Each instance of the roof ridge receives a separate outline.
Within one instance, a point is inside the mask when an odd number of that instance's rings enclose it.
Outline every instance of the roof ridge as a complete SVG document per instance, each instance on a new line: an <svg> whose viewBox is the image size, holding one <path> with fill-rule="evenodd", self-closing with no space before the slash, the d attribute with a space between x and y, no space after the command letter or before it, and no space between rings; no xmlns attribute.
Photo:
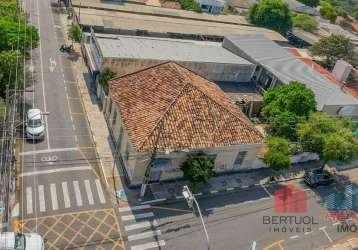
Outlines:
<svg viewBox="0 0 358 250"><path fill-rule="evenodd" d="M229 113L237 118L244 123L246 127L253 131L254 130L252 126L249 126L249 124L247 124L248 121L237 115L232 112L226 107L220 103L218 102L204 91L190 81L189 83L200 92L202 93L208 98L216 104L227 111ZM200 75L185 67L180 65L180 67L181 67L187 70L205 80L210 83L212 83ZM190 75L189 77L187 74L187 72L185 72L185 76L190 78L191 81ZM242 111L238 109L240 113ZM243 115L245 114L243 113L242 113Z"/></svg>
<svg viewBox="0 0 358 250"><path fill-rule="evenodd" d="M146 137L139 146L138 148L139 150L143 147L145 142L149 140L150 136L154 133L159 126L161 122L162 121L163 121L165 117L169 112L169 111L174 104L176 103L179 98L184 92L186 88L192 82L188 81L187 81L181 89L177 95L172 102L168 105L167 109L163 112L163 114L158 120L158 121L153 128L153 129ZM177 72L180 73L178 67L179 65L174 62L165 62L173 66L174 66Z"/></svg>

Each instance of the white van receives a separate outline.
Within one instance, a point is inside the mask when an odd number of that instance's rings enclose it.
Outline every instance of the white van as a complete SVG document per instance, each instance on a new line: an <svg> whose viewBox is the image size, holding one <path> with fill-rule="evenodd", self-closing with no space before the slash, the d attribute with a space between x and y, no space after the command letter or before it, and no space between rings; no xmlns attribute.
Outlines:
<svg viewBox="0 0 358 250"><path fill-rule="evenodd" d="M44 242L42 238L39 234L33 233L28 233L22 234L24 233L7 232L3 232L5 233L0 233L0 249L3 250L44 250Z"/></svg>

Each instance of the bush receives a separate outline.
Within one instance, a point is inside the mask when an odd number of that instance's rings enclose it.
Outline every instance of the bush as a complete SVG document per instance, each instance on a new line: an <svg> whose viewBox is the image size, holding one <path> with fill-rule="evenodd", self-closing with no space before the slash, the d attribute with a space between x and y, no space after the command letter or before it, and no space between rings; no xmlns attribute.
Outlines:
<svg viewBox="0 0 358 250"><path fill-rule="evenodd" d="M315 19L312 17L306 14L295 14L293 15L292 16L293 27L298 27L304 30L312 33L318 30L318 25Z"/></svg>
<svg viewBox="0 0 358 250"><path fill-rule="evenodd" d="M116 74L109 69L107 68L106 68L100 73L99 78L99 82L103 87L107 87L108 85L109 80L113 79L116 75Z"/></svg>
<svg viewBox="0 0 358 250"><path fill-rule="evenodd" d="M80 42L82 38L82 32L80 26L75 24L72 24L68 32L68 35L71 40L76 42Z"/></svg>
<svg viewBox="0 0 358 250"><path fill-rule="evenodd" d="M181 4L182 9L193 11L200 13L202 12L201 8L199 4L193 0L179 0L180 6Z"/></svg>
<svg viewBox="0 0 358 250"><path fill-rule="evenodd" d="M190 182L194 186L200 183L207 183L207 182L210 178L214 176L215 172L214 171L214 161L213 159L209 157L204 155L199 155L201 156L192 156L187 159L180 167L183 172L183 174L184 178Z"/></svg>

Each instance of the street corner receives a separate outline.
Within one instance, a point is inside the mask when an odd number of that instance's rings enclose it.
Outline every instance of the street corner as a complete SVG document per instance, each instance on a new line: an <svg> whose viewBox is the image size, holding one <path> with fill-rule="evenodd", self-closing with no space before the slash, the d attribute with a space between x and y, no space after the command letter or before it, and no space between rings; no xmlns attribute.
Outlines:
<svg viewBox="0 0 358 250"><path fill-rule="evenodd" d="M36 232L43 236L46 249L72 249L76 248L83 249L116 249L120 250L124 249L124 244L121 232L118 224L117 217L113 209L104 209L100 210L93 210L85 212L66 214L36 218L18 221L18 229L26 233Z"/></svg>

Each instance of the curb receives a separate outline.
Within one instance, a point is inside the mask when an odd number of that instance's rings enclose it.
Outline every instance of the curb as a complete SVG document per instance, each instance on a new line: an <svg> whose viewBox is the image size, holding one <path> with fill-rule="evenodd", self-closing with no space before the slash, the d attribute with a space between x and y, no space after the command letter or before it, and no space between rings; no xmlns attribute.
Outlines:
<svg viewBox="0 0 358 250"><path fill-rule="evenodd" d="M247 191L256 187L266 187L269 185L285 182L298 179L303 179L303 177L296 177L291 179L273 182L268 183L264 184L259 184L259 183L237 187L229 187L225 189L217 190L211 190L204 193L201 192L199 193L194 194L196 197L201 198L213 197L226 194L239 192L240 191ZM163 198L145 201L139 203L143 205L148 204L167 204L174 203L185 200L183 196L175 196L175 198Z"/></svg>

